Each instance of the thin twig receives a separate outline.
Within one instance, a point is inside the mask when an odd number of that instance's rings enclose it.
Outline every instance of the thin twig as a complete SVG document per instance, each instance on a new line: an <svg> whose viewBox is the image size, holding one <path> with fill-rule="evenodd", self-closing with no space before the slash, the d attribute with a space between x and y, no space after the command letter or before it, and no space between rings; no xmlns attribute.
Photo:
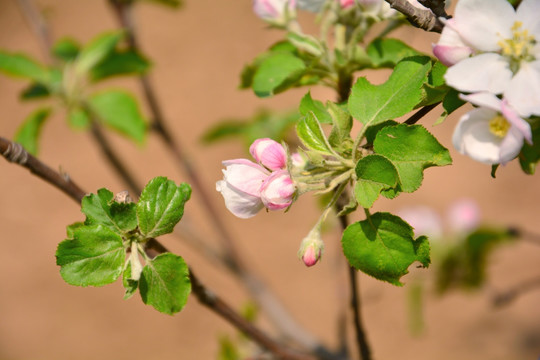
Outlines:
<svg viewBox="0 0 540 360"><path fill-rule="evenodd" d="M414 6L406 0L385 0L391 7L405 15L410 22L415 26L423 29L430 32L434 32L441 33L444 25L439 19L431 10L427 9L421 9Z"/></svg>
<svg viewBox="0 0 540 360"><path fill-rule="evenodd" d="M446 12L445 5L445 0L418 0L419 3L429 9L438 17L449 18L449 16Z"/></svg>
<svg viewBox="0 0 540 360"><path fill-rule="evenodd" d="M498 293L493 296L492 300L493 306L500 307L508 305L515 300L520 296L530 291L540 289L540 276L527 280L515 286L510 289L503 292Z"/></svg>
<svg viewBox="0 0 540 360"><path fill-rule="evenodd" d="M367 341L366 335L363 327L360 307L361 307L356 269L355 269L347 263L349 273L351 297L350 300L350 305L353 312L353 321L355 330L357 345L358 343L360 359L365 360L371 360L371 354L370 347ZM340 216L339 218L342 229L345 230L348 225L348 220L347 216Z"/></svg>
<svg viewBox="0 0 540 360"><path fill-rule="evenodd" d="M200 302L208 308L225 319L231 324L247 335L259 345L274 354L277 358L287 360L315 360L315 357L297 352L283 346L272 339L267 335L237 313L226 303L205 286L202 283L194 274L193 270L189 269L193 292ZM0 137L0 152L5 159L10 162L15 163L28 169L43 180L61 190L79 204L86 193L79 187L68 177L55 171L35 157L27 153L21 145ZM161 253L169 251L163 245L153 238L147 244L148 248Z"/></svg>
<svg viewBox="0 0 540 360"><path fill-rule="evenodd" d="M65 173L61 174L44 164L25 150L22 145L0 137L0 153L7 161L15 163L28 169L32 173L65 193L74 200L79 203L85 195L85 192Z"/></svg>
<svg viewBox="0 0 540 360"><path fill-rule="evenodd" d="M42 51L46 58L47 62L52 62L51 50L53 45L53 40L45 20L44 19L40 12L36 7L31 0L17 0L19 8L27 22L29 26L40 40L38 43L42 47Z"/></svg>
<svg viewBox="0 0 540 360"><path fill-rule="evenodd" d="M429 105L423 107L414 114L407 119L404 123L410 125L412 125L419 121L419 120L441 103L442 102L439 102Z"/></svg>
<svg viewBox="0 0 540 360"><path fill-rule="evenodd" d="M150 79L145 75L141 75L139 78L142 89L152 115L153 120L152 127L165 143L188 177L190 183L200 199L213 222L224 246L225 252L221 258L227 268L240 278L256 301L268 314L271 321L287 338L292 339L306 348L326 354L328 353L317 340L296 322L282 304L263 282L248 269L241 257L233 239L212 202L208 193L204 187L197 170L191 163L185 153L180 142L172 137L165 120ZM135 52L139 50L137 37L131 13L132 9L131 4L116 0L109 0L117 16L119 23L126 33L129 45Z"/></svg>

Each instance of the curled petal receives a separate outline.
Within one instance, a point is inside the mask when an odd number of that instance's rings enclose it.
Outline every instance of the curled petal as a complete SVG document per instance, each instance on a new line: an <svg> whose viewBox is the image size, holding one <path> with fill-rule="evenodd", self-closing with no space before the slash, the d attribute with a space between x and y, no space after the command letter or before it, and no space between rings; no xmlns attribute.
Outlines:
<svg viewBox="0 0 540 360"><path fill-rule="evenodd" d="M264 182L261 188L261 198L265 207L271 210L277 210L289 207L292 203L296 189L292 180L289 174L286 170L279 170L272 173Z"/></svg>
<svg viewBox="0 0 540 360"><path fill-rule="evenodd" d="M260 189L262 184L269 174L266 170L259 165L252 162L246 159L236 159L222 162L222 164L227 167L223 172L225 181L231 186L242 192L246 193L253 196L260 196Z"/></svg>
<svg viewBox="0 0 540 360"><path fill-rule="evenodd" d="M260 163L267 168L271 170L275 170L284 169L287 163L286 152L282 145L275 141L271 139L267 138L262 138L254 141L250 148L250 152L256 161Z"/></svg>
<svg viewBox="0 0 540 360"><path fill-rule="evenodd" d="M250 195L240 191L232 186L224 180L221 180L216 183L216 190L220 192L224 198L227 209L237 217L245 219L249 218L253 216L264 207L260 197Z"/></svg>
<svg viewBox="0 0 540 360"><path fill-rule="evenodd" d="M474 52L473 49L463 42L458 32L453 27L453 19L446 21L446 22L440 38L437 44L433 45L433 53L444 65L451 66L464 59L469 57Z"/></svg>
<svg viewBox="0 0 540 360"><path fill-rule="evenodd" d="M530 144L532 144L532 131L530 125L526 120L522 119L516 111L510 106L508 104L507 100L503 99L501 102L501 112L506 119L512 124L512 127L515 127L526 140Z"/></svg>

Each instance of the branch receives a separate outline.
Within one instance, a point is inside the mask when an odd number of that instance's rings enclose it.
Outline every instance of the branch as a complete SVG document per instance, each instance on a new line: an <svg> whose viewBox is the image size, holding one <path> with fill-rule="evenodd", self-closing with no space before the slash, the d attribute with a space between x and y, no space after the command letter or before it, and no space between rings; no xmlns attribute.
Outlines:
<svg viewBox="0 0 540 360"><path fill-rule="evenodd" d="M357 270L347 263L349 269L350 288L351 294L350 305L353 312L353 320L357 342L359 349L359 355L361 360L371 360L371 352L362 323L362 320L360 308L360 300L357 277ZM348 219L346 215L338 217L343 231L348 227Z"/></svg>
<svg viewBox="0 0 540 360"><path fill-rule="evenodd" d="M193 292L200 302L205 306L225 319L234 326L254 340L258 345L266 349L279 358L285 360L316 360L313 356L297 352L289 349L276 342L259 329L239 315L226 303L201 283L190 267L190 276L192 283ZM73 182L67 175L58 173L27 152L20 144L12 142L4 138L0 137L0 152L5 159L10 162L15 163L28 169L34 174L62 191L79 204L86 193ZM147 244L148 248L160 253L169 252L163 245L153 238Z"/></svg>
<svg viewBox="0 0 540 360"><path fill-rule="evenodd" d="M521 283L508 290L498 293L493 296L492 300L493 306L500 307L508 305L515 300L520 296L530 291L540 289L540 276L537 277L526 281Z"/></svg>
<svg viewBox="0 0 540 360"><path fill-rule="evenodd" d="M45 21L41 14L31 0L17 0L19 8L27 22L29 26L40 40L38 43L42 47L42 51L45 56L48 62L52 62L52 58L50 50L53 45L53 40L49 30Z"/></svg>
<svg viewBox="0 0 540 360"><path fill-rule="evenodd" d="M410 22L415 26L430 32L434 32L441 33L444 25L432 11L428 9L421 9L417 8L410 3L406 0L385 0L391 7L405 15Z"/></svg>
<svg viewBox="0 0 540 360"><path fill-rule="evenodd" d="M404 122L405 124L412 125L419 121L420 119L426 115L438 105L442 102L438 102L433 104L429 105L423 107L405 121Z"/></svg>
<svg viewBox="0 0 540 360"><path fill-rule="evenodd" d="M438 17L448 18L450 17L446 12L445 5L446 7L445 0L418 0L419 3L425 7L429 9Z"/></svg>
<svg viewBox="0 0 540 360"><path fill-rule="evenodd" d="M15 163L28 169L32 173L62 191L74 200L79 203L86 194L66 173L61 174L57 172L41 162L36 158L25 150L22 145L0 137L0 154L9 162Z"/></svg>

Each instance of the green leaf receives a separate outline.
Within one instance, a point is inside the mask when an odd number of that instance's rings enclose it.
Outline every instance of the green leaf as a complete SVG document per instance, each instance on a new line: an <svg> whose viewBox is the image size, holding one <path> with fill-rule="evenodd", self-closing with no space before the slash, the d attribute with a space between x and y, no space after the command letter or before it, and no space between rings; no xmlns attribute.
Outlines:
<svg viewBox="0 0 540 360"><path fill-rule="evenodd" d="M181 0L144 0L144 1L152 3L154 3L170 7L174 8L178 8L183 5L183 1Z"/></svg>
<svg viewBox="0 0 540 360"><path fill-rule="evenodd" d="M440 124L447 118L447 116L465 104L466 102L459 98L459 92L453 89L450 89L444 98L442 103L444 111L440 118L436 121L435 125Z"/></svg>
<svg viewBox="0 0 540 360"><path fill-rule="evenodd" d="M69 125L75 129L82 129L80 130L86 129L90 126L91 122L89 117L87 113L82 109L78 108L72 108L70 109L69 110L68 117L68 121Z"/></svg>
<svg viewBox="0 0 540 360"><path fill-rule="evenodd" d="M442 101L450 90L451 88L446 85L444 78L444 74L446 73L447 67L438 61L434 63L432 68L428 75L427 82L423 84L422 90L423 92L422 99L420 103L416 105L416 108L433 104L437 103Z"/></svg>
<svg viewBox="0 0 540 360"><path fill-rule="evenodd" d="M183 183L178 186L171 180L169 180L165 177L156 177L149 182L142 191L137 207L137 215L139 226L141 233L147 237L155 237L172 232L176 224L179 222L183 215L185 203L189 200L191 193L191 189L188 184Z"/></svg>
<svg viewBox="0 0 540 360"><path fill-rule="evenodd" d="M76 41L70 38L64 38L57 41L53 46L52 51L53 55L62 60L67 62L75 60L78 55L80 51L80 44Z"/></svg>
<svg viewBox="0 0 540 360"><path fill-rule="evenodd" d="M44 66L35 60L24 54L11 54L4 51L0 50L0 71L8 75L32 80L42 84L48 84L51 80L51 76L49 70Z"/></svg>
<svg viewBox="0 0 540 360"><path fill-rule="evenodd" d="M519 160L522 170L527 174L532 175L535 173L536 165L540 160L540 122L532 126L532 146L526 142L524 144L519 155Z"/></svg>
<svg viewBox="0 0 540 360"><path fill-rule="evenodd" d="M324 134L320 124L317 118L313 112L310 112L297 123L296 129L298 137L305 146L309 149L317 151L323 153L327 154L331 154L332 152Z"/></svg>
<svg viewBox="0 0 540 360"><path fill-rule="evenodd" d="M418 261L425 267L430 265L429 244L426 237L420 237L414 240L412 227L400 218L388 213L375 213L366 220L352 224L343 232L342 245L344 253L349 263L355 268L380 280L396 285L401 286L400 278L408 272L408 268L413 262Z"/></svg>
<svg viewBox="0 0 540 360"><path fill-rule="evenodd" d="M43 108L37 110L28 116L21 125L18 129L15 135L14 140L22 145L29 153L33 155L37 155L38 151L39 136L40 136L42 127L46 119L48 118L52 111L51 108Z"/></svg>
<svg viewBox="0 0 540 360"><path fill-rule="evenodd" d="M124 51L114 51L102 61L92 68L90 75L92 81L99 81L113 76L137 74L144 74L150 68L150 64L146 58L134 51L130 50L126 50Z"/></svg>
<svg viewBox="0 0 540 360"><path fill-rule="evenodd" d="M143 269L139 283L139 290L144 303L152 306L157 310L163 313L171 315L182 310L186 303L189 294L191 290L191 285L189 277L189 270L183 259L179 256L169 253L159 255L147 264Z"/></svg>
<svg viewBox="0 0 540 360"><path fill-rule="evenodd" d="M331 132L329 136L329 142L332 146L336 147L340 147L347 139L350 139L350 132L352 128L352 118L348 112L345 106L338 105L328 100L327 104L327 108L332 120L332 124L333 124Z"/></svg>
<svg viewBox="0 0 540 360"><path fill-rule="evenodd" d="M393 120L388 120L386 121L370 127L366 129L365 137L368 144L373 144L373 143L378 132L382 129L389 126L393 126L398 124L399 123Z"/></svg>
<svg viewBox="0 0 540 360"><path fill-rule="evenodd" d="M372 66L374 68L393 68L402 60L407 57L424 55L399 40L388 38L377 38L367 46L366 50L367 54L371 60Z"/></svg>
<svg viewBox="0 0 540 360"><path fill-rule="evenodd" d="M123 272L122 277L122 283L125 289L124 300L131 298L138 288L139 284L139 281L132 278L131 267L131 262L128 262L126 267Z"/></svg>
<svg viewBox="0 0 540 360"><path fill-rule="evenodd" d="M78 227L73 231L73 239L64 241L59 244L56 254L57 261L57 265L61 266L60 273L62 277L68 284L80 286L102 286L113 282L121 275L125 257L125 253L122 242L122 238L116 233L101 225L94 225Z"/></svg>
<svg viewBox="0 0 540 360"><path fill-rule="evenodd" d="M68 238L69 239L73 239L75 230L80 227L84 226L86 225L82 222L76 222L72 224L67 226L66 229L66 234Z"/></svg>
<svg viewBox="0 0 540 360"><path fill-rule="evenodd" d="M91 40L88 44L83 47L77 58L77 70L83 73L88 71L103 60L113 51L117 44L124 36L123 32L108 32L100 35Z"/></svg>
<svg viewBox="0 0 540 360"><path fill-rule="evenodd" d="M120 235L132 230L137 226L136 206L135 203L118 203L113 201L113 193L104 188L98 190L97 194L91 194L84 197L81 203L81 210L86 216L85 224L90 225L99 224L107 227Z"/></svg>
<svg viewBox="0 0 540 360"><path fill-rule="evenodd" d="M383 84L379 85L371 85L366 78L359 78L353 87L351 95L348 104L351 115L366 126L374 125L390 119L394 119L411 111L419 103L422 98L422 84L427 81L427 75L431 67L431 62L429 57L411 57L405 59L398 64L395 68L389 79Z"/></svg>
<svg viewBox="0 0 540 360"><path fill-rule="evenodd" d="M253 82L252 86L255 93L258 97L267 97L280 92L284 90L295 82L301 78L306 68L304 62L293 54L285 52L277 52L275 53L270 53L267 57L263 59L255 73L253 78Z"/></svg>
<svg viewBox="0 0 540 360"><path fill-rule="evenodd" d="M50 96L51 94L48 88L45 86L39 83L32 83L20 93L20 99L22 100L26 100L41 99Z"/></svg>
<svg viewBox="0 0 540 360"><path fill-rule="evenodd" d="M357 177L357 182L355 186L355 195L358 202L363 208L370 208L378 197L381 191L386 189L393 188L398 184L398 173L392 162L383 156L374 154L361 159L357 162L355 170Z"/></svg>
<svg viewBox="0 0 540 360"><path fill-rule="evenodd" d="M146 133L146 123L139 109L136 99L129 93L119 90L108 90L91 96L89 100L92 110L95 111L99 120L111 128L141 144L144 142Z"/></svg>
<svg viewBox="0 0 540 360"><path fill-rule="evenodd" d="M429 167L449 165L452 161L448 150L439 143L435 137L431 134L421 125L412 125L401 124L393 126L386 127L378 132L374 142L374 151L378 154L383 155L393 163L399 174L401 189L406 192L413 192L420 186L423 178L423 170Z"/></svg>
<svg viewBox="0 0 540 360"><path fill-rule="evenodd" d="M310 112L314 113L320 123L324 123L331 124L332 122L332 118L330 114L322 102L317 100L313 100L309 91L301 100L299 107L299 111L301 115L306 115Z"/></svg>

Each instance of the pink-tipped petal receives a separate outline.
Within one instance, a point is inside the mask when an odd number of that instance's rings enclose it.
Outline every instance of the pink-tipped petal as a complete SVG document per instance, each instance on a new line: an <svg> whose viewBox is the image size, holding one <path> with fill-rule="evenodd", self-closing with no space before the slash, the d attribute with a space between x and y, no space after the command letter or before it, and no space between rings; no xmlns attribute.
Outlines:
<svg viewBox="0 0 540 360"><path fill-rule="evenodd" d="M261 164L267 168L271 170L275 170L282 169L286 168L287 159L285 150L282 145L275 141L271 139L267 138L262 138L254 141L250 148L250 152L254 159Z"/></svg>
<svg viewBox="0 0 540 360"><path fill-rule="evenodd" d="M264 206L270 210L277 210L284 209L290 206L292 203L296 189L294 184L289 174L286 170L279 170L272 173L264 182L261 188L261 198L264 204Z"/></svg>

